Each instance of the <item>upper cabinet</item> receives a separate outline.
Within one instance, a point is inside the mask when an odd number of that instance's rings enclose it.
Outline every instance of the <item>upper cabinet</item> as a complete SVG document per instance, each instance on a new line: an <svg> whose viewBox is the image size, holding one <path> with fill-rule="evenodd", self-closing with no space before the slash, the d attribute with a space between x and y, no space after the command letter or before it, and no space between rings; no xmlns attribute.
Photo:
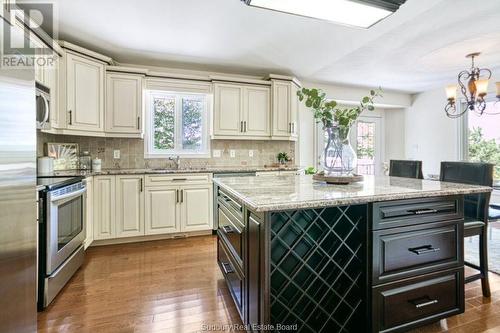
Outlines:
<svg viewBox="0 0 500 333"><path fill-rule="evenodd" d="M72 130L104 132L104 76L105 70L104 63L71 52L67 52L66 57L66 98L67 128Z"/></svg>
<svg viewBox="0 0 500 333"><path fill-rule="evenodd" d="M229 83L214 83L214 122L213 133L214 139L229 139L233 138L238 139L268 139L271 133L270 119L271 101L271 90L269 86L263 85L253 85Z"/></svg>
<svg viewBox="0 0 500 333"><path fill-rule="evenodd" d="M272 134L272 139L283 140L296 140L298 136L298 109L299 103L297 95L298 86L294 81L272 80L273 101L272 106L273 121Z"/></svg>
<svg viewBox="0 0 500 333"><path fill-rule="evenodd" d="M141 137L143 124L143 88L144 76L132 74L109 72L106 75L106 91L105 130L107 133L128 134L128 137L134 136Z"/></svg>

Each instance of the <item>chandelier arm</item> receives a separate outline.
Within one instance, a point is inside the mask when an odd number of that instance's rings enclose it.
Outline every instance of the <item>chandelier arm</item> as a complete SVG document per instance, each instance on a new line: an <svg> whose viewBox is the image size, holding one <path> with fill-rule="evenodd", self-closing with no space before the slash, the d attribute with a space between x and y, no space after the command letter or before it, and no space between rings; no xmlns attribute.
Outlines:
<svg viewBox="0 0 500 333"><path fill-rule="evenodd" d="M472 101L471 97L470 99L467 93L467 88L465 84L461 81L463 80L467 81L468 80L474 75L466 70L463 71L458 74L458 83L463 96L464 96L468 105L469 105L474 102Z"/></svg>

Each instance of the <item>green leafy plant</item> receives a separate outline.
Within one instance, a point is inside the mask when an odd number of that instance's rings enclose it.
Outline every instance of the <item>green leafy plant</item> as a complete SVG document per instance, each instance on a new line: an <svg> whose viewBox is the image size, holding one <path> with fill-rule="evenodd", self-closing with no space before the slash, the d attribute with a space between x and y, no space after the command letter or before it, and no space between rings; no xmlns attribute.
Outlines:
<svg viewBox="0 0 500 333"><path fill-rule="evenodd" d="M277 159L279 163L283 164L290 161L290 159L287 153L285 152L279 152L277 155Z"/></svg>
<svg viewBox="0 0 500 333"><path fill-rule="evenodd" d="M306 107L310 108L314 113L314 117L318 122L322 122L324 127L329 127L336 125L340 127L341 134L347 135L349 129L359 117L363 111L367 110L371 111L375 110L374 103L375 98L382 97L381 89L375 90L371 90L369 95L362 98L358 106L351 107L339 106L335 100L328 100L325 93L321 89L311 88L312 89L304 88L296 92L300 102L304 101Z"/></svg>
<svg viewBox="0 0 500 333"><path fill-rule="evenodd" d="M318 171L312 166L305 168L305 174L308 175L312 175L316 173Z"/></svg>
<svg viewBox="0 0 500 333"><path fill-rule="evenodd" d="M469 135L468 139L469 143L468 148L468 156L470 161L477 162L483 162L495 164L494 175L495 182L500 180L500 144L497 144L496 139L489 139L484 138L483 129L480 127L475 127L469 130Z"/></svg>

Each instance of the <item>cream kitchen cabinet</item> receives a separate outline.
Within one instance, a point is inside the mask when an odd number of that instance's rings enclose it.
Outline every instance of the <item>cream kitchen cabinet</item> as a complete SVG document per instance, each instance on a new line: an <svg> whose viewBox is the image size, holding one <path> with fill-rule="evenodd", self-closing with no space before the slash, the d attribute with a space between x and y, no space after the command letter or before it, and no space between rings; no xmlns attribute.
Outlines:
<svg viewBox="0 0 500 333"><path fill-rule="evenodd" d="M157 187L146 188L145 195L146 195L145 204L145 234L150 235L171 233L180 232L180 219L179 194L179 190L178 186L163 186Z"/></svg>
<svg viewBox="0 0 500 333"><path fill-rule="evenodd" d="M251 139L262 139L269 138L271 132L270 119L270 108L271 92L270 87L263 85L262 86L245 84L221 83L214 83L214 123L213 132L214 138L242 139L246 138Z"/></svg>
<svg viewBox="0 0 500 333"><path fill-rule="evenodd" d="M94 221L93 211L94 203L93 177L88 177L85 179L86 185L86 211L85 220L86 236L84 242L84 248L87 249L94 240L94 229L93 225Z"/></svg>
<svg viewBox="0 0 500 333"><path fill-rule="evenodd" d="M94 239L99 240L115 238L116 234L115 216L116 198L116 176L96 176L94 179L94 204L93 208L94 212Z"/></svg>
<svg viewBox="0 0 500 333"><path fill-rule="evenodd" d="M104 132L104 96L105 92L104 83L104 77L105 67L104 63L79 54L67 51L65 57L65 90L67 130L82 131Z"/></svg>
<svg viewBox="0 0 500 333"><path fill-rule="evenodd" d="M126 176L116 176L116 205L115 209L116 237L118 238L144 235L144 176L128 175Z"/></svg>
<svg viewBox="0 0 500 333"><path fill-rule="evenodd" d="M211 175L192 174L194 175L181 175L171 178L160 175L156 176L146 176L146 206L145 223L146 235L180 232L185 232L211 230L213 225L212 200L213 202ZM200 180L204 175L207 183L201 183Z"/></svg>
<svg viewBox="0 0 500 333"><path fill-rule="evenodd" d="M212 229L213 214L212 212L213 208L212 200L213 194L212 185L187 185L180 188L181 213L180 215L181 221L180 225L181 227L181 231L185 232L207 230Z"/></svg>
<svg viewBox="0 0 500 333"><path fill-rule="evenodd" d="M111 134L115 133L120 134L130 134L126 137L140 137L143 129L142 121L143 117L143 88L144 76L132 74L108 72L106 75L106 91L105 128L106 133Z"/></svg>
<svg viewBox="0 0 500 333"><path fill-rule="evenodd" d="M298 136L298 112L299 102L296 94L299 87L292 81L272 80L273 101L272 106L273 121L272 132L272 138L279 140L287 139L288 140L296 140Z"/></svg>

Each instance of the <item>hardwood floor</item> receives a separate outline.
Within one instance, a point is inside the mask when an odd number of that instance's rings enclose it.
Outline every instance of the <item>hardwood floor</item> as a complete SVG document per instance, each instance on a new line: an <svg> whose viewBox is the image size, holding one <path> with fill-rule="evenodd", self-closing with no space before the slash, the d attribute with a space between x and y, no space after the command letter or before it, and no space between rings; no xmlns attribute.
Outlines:
<svg viewBox="0 0 500 333"><path fill-rule="evenodd" d="M203 236L190 238L88 248L84 265L75 275L49 308L38 316L38 332L192 332L201 330L203 324L225 324L240 323L238 315L216 262L216 236Z"/></svg>
<svg viewBox="0 0 500 333"><path fill-rule="evenodd" d="M38 332L194 332L202 330L202 325L225 325L241 323L216 262L216 236L202 236L190 238L88 248L85 263L49 308L38 315ZM412 331L413 333L450 332L500 332L500 276L491 273L492 299L483 299L479 281L466 285L466 313Z"/></svg>

